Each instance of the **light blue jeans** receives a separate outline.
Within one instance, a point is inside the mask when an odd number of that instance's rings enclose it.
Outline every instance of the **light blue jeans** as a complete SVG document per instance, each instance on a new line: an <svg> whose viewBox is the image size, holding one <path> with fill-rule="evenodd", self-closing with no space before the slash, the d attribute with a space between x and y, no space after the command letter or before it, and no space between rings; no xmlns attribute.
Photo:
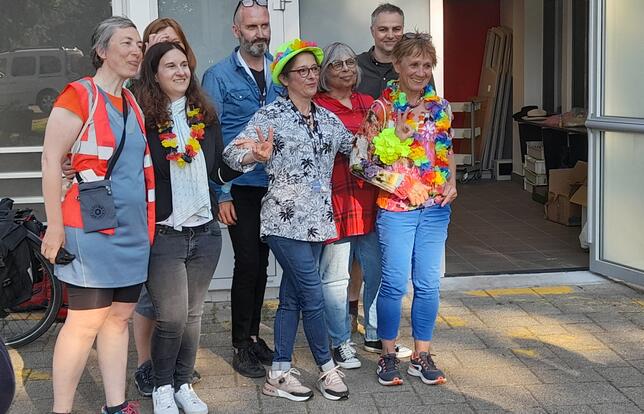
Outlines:
<svg viewBox="0 0 644 414"><path fill-rule="evenodd" d="M436 206L404 212L394 212L381 209L378 213L376 223L382 256L382 280L377 300L378 334L382 340L396 340L400 323L402 299L406 292L410 272L414 291L411 313L412 336L417 340L427 341L431 340L438 312L440 280L443 271L442 265L448 226L450 220L451 206Z"/></svg>
<svg viewBox="0 0 644 414"><path fill-rule="evenodd" d="M325 304L325 313L330 338L334 349L351 338L351 329L348 305L348 288L352 258L358 259L362 270L364 284L363 293L363 302L365 317L365 341L374 341L378 339L376 327L377 320L375 303L381 278L380 253L376 231L364 235L348 237L324 246L320 262L320 273Z"/></svg>

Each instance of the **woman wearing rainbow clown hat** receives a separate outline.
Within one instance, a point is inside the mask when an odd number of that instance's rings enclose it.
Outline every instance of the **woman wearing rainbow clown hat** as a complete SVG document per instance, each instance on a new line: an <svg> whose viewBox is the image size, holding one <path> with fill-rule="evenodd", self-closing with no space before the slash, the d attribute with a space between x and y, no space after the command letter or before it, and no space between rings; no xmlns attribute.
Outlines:
<svg viewBox="0 0 644 414"><path fill-rule="evenodd" d="M279 46L271 67L273 83L284 86L285 94L256 113L242 133L224 149L223 159L234 169L245 172L253 169L256 162L263 162L269 178L269 187L262 201L260 231L262 239L267 242L283 269L279 298L280 302L275 319L275 352L272 366L266 378L262 393L303 402L312 396L312 391L297 380L299 372L291 366L293 349L301 312L306 337L313 356L321 372L316 384L324 397L333 400L346 399L349 393L343 379L344 375L335 364L329 349L328 331L325 319L323 294L318 267L323 241L337 237L331 202L331 176L336 152L350 154L354 137L333 113L312 103L317 90L323 51L314 43L297 39Z"/></svg>
<svg viewBox="0 0 644 414"><path fill-rule="evenodd" d="M429 82L436 62L436 52L428 33L406 33L393 50L394 67L399 76L398 81L391 81L381 96L373 105L357 135L350 162L353 173L381 189L377 202L379 208L376 223L382 256L382 278L377 300L377 332L384 348L377 367L379 382L384 385L400 385L403 381L394 349L400 322L402 298L405 294L410 273L414 289L411 318L415 349L407 373L420 378L424 384L440 384L446 381L444 373L436 367L430 353L430 345L439 305L439 290L445 244L451 209L449 204L456 198L455 171L450 133L451 115L448 102L438 96Z"/></svg>

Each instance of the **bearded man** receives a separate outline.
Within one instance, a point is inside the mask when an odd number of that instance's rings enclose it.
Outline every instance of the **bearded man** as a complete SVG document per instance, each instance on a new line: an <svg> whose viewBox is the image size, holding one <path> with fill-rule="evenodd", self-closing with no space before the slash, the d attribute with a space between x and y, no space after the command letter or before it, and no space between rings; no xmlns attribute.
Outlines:
<svg viewBox="0 0 644 414"><path fill-rule="evenodd" d="M273 352L259 336L259 328L266 284L269 249L260 239L260 206L268 185L268 178L261 163L254 170L246 173L225 186L215 186L219 203L218 220L228 227L234 253L234 268L231 295L232 321L233 368L243 376L256 378L265 376L264 365L272 364ZM268 52L271 33L267 0L244 0L239 2L233 16L232 33L240 42L231 55L207 69L203 77L202 85L214 102L221 124L224 146L236 137L259 108L273 101L278 95L278 87L272 84L269 66L273 59Z"/></svg>

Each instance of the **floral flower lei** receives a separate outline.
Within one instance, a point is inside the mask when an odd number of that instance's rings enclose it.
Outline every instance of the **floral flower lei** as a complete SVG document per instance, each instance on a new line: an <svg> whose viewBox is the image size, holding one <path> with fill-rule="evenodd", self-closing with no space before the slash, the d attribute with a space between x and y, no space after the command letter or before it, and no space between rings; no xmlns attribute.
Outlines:
<svg viewBox="0 0 644 414"><path fill-rule="evenodd" d="M375 148L374 155L377 155L381 163L385 165L391 165L401 158L406 158L412 161L418 169L422 181L433 189L444 184L450 176L449 165L449 150L451 146L451 139L449 132L451 121L447 113L446 108L432 86L428 84L424 89L421 98L430 119L434 123L434 128L424 128L422 132L418 132L418 124L413 118L405 120L415 131L411 138L401 141L395 134L395 128L385 128L372 141ZM389 81L387 87L383 92L383 97L392 104L392 114L394 119L400 116L410 107L405 93L399 90L397 81Z"/></svg>
<svg viewBox="0 0 644 414"><path fill-rule="evenodd" d="M190 130L190 136L186 144L183 152L178 151L178 140L176 134L172 132L174 126L172 121L170 120L157 124L158 131L162 146L166 149L166 160L175 161L179 167L183 168L187 163L191 163L201 149L200 141L204 139L204 134L205 124L202 122L204 117L199 108L194 108L187 111L187 119Z"/></svg>

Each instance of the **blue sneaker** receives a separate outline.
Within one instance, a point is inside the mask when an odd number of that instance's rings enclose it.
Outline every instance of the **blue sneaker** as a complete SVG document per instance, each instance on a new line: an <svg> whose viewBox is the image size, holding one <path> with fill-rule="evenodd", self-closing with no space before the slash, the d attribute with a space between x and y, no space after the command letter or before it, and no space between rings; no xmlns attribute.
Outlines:
<svg viewBox="0 0 644 414"><path fill-rule="evenodd" d="M411 358L408 370L408 374L414 376L419 377L424 384L432 385L443 384L447 382L445 375L442 371L437 368L430 353L425 352L414 353Z"/></svg>
<svg viewBox="0 0 644 414"><path fill-rule="evenodd" d="M377 371L379 383L386 386L401 385L403 384L403 380L399 368L400 361L396 357L396 353L384 354L379 358Z"/></svg>

